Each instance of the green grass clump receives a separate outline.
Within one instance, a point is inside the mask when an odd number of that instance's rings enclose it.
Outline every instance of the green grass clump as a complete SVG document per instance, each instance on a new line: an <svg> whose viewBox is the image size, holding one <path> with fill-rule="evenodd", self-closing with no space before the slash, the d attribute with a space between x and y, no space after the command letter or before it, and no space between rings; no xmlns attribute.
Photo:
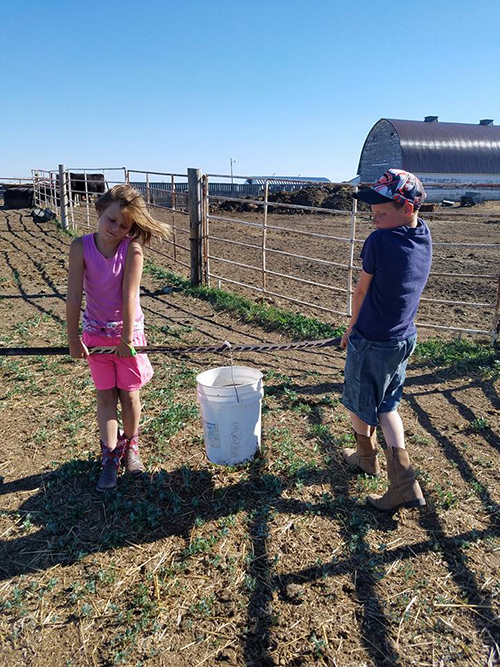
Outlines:
<svg viewBox="0 0 500 667"><path fill-rule="evenodd" d="M465 370L471 369L480 370L500 370L500 353L498 349L483 343L462 339L457 339L450 341L435 339L431 339L418 344L414 356L414 361L421 365L445 366Z"/></svg>
<svg viewBox="0 0 500 667"><path fill-rule="evenodd" d="M334 327L313 318L287 311L276 307L254 302L248 299L220 289L191 285L188 279L183 278L150 262L146 262L144 268L145 273L166 281L187 295L207 301L217 310L236 314L244 322L257 324L269 331L282 331L291 336L297 336L304 340L341 336L346 327Z"/></svg>
<svg viewBox="0 0 500 667"><path fill-rule="evenodd" d="M313 318L262 303L258 303L246 298L221 289L191 285L189 280L149 262L145 262L144 272L156 278L165 281L187 295L207 301L217 310L235 314L245 323L254 323L269 331L281 331L292 337L305 340L339 337L345 330L345 326L336 327ZM443 366L463 370L473 369L488 372L500 370L500 354L498 349L481 342L459 339L450 341L435 339L431 339L418 344L411 363L426 366Z"/></svg>

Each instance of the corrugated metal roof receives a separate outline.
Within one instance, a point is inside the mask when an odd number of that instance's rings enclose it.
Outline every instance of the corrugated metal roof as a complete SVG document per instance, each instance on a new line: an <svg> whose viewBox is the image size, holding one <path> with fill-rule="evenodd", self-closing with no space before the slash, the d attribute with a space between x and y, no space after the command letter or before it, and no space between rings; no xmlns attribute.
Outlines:
<svg viewBox="0 0 500 667"><path fill-rule="evenodd" d="M402 151L402 168L412 172L422 172L443 173L447 172L460 173L500 174L500 126L444 122L433 122L386 119L395 129L398 134Z"/></svg>

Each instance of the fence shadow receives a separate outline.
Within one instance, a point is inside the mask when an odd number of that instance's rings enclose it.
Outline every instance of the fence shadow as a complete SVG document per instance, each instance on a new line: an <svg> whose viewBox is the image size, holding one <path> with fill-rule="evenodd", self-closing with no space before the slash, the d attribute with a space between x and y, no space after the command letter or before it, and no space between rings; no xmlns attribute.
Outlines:
<svg viewBox="0 0 500 667"><path fill-rule="evenodd" d="M178 558L189 559L191 535L197 519L207 522L244 512L249 516L248 533L251 555L245 573L256 583L248 599L246 614L249 632L240 636L245 665L275 665L273 633L273 594L288 604L296 604L292 584L304 585L343 574L351 577L352 593L360 607L359 627L362 644L375 667L405 666L405 657L392 640L389 631L390 623L377 590L381 570L399 560L408 560L439 548L449 573L460 592L467 596L471 604L481 605L481 614L471 614L477 629L493 648L500 640L499 631L490 596L482 592L464 553L465 545L499 535L499 507L463 453L450 438L441 433L419 400L427 385L436 385L436 375L431 372L409 378L409 384L415 391L407 400L422 429L438 443L444 458L453 462L465 483L475 482L489 525L483 530L471 530L449 537L432 502L417 517L428 538L381 552L370 547L368 537L371 529L391 533L398 529L398 519L378 513L348 495L345 470L339 451L328 438L318 439L318 445L333 458L327 469L298 471L296 475L266 474L265 460L257 457L249 466L248 481L217 488L210 470L194 470L186 466L161 471L152 477L134 482L124 478L119 491L104 498L92 490L99 471L95 460L74 460L51 471L8 482L0 480L0 497L32 490L32 495L11 513L29 520L24 534L0 542L0 580L48 570L55 565L70 566L90 554L106 553L113 548L145 544L175 536L183 540ZM285 574L276 574L269 551L270 521L275 513L302 517L312 512L332 523L350 550L345 558L302 567ZM326 481L330 492L329 498L313 504L291 497L289 492L299 480L304 486ZM289 388L303 396L340 391L340 383L326 382L307 385L291 384ZM455 396L452 390L441 392L451 407L469 421L473 415L469 408ZM500 398L492 382L474 379L469 386L476 386L498 408ZM44 313L54 315L33 302L24 285L18 279L19 296ZM498 436L491 431L481 434L485 445L498 451ZM43 296L64 298L53 283L42 277L53 294ZM176 309L161 295L149 292L148 297ZM259 339L253 335L229 325L225 330ZM321 414L312 412L311 423L322 424ZM208 325L213 323L196 313L183 310ZM14 277L16 270L13 263L6 261Z"/></svg>
<svg viewBox="0 0 500 667"><path fill-rule="evenodd" d="M483 615L474 617L478 630L490 638L492 644L500 640L490 599L482 593L463 553L463 544L499 535L496 523L484 531L472 531L448 538L432 505L420 513L420 524L428 533L430 539L382 552L373 551L366 540L369 531L374 529L392 532L398 528L397 519L382 515L337 490L345 475L338 450L329 469L299 471L296 475L271 475L265 473L265 460L258 456L249 466L248 481L216 488L210 470L194 470L184 466L171 471L162 470L153 477L135 482L121 477L121 490L104 498L92 489L98 474L98 464L92 460L73 460L52 471L0 484L0 496L30 490L36 492L15 511L16 516L28 517L38 530L31 529L29 534L0 543L0 580L50 569L57 564L69 566L89 554L102 553L121 546L148 543L174 536L182 538L184 546L179 554L180 558L189 558L190 537L197 520L214 521L243 511L249 515L248 535L251 544L247 575L256 583L247 604L247 626L251 631L241 636L245 665L274 665L272 632L273 618L272 600L274 592L288 604L296 604L289 585L298 583L302 586L327 577L350 575L353 581L353 593L363 610L359 620L362 642L374 665L384 667L389 664L401 667L406 663L388 634L389 623L376 589L380 576L380 567L435 549L437 540L451 575L460 590L483 609ZM268 550L270 516L277 513L299 516L314 513L339 526L342 539L350 546L350 556L279 575L273 574L273 565ZM283 496L283 490L293 488L299 477L302 484L311 486L326 478L330 485L331 497L315 505ZM466 461L460 461L456 451L450 454L470 476ZM428 417L420 410L419 418L423 423ZM323 445L332 453L330 442ZM486 505L492 516L489 498Z"/></svg>

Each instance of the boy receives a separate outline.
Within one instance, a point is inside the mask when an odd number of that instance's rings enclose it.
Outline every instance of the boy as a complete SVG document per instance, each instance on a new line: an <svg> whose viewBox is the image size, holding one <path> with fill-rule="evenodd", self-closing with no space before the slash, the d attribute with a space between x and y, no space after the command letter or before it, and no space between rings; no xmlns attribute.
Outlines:
<svg viewBox="0 0 500 667"><path fill-rule="evenodd" d="M425 197L423 186L416 176L403 170L389 169L371 188L360 190L354 197L371 205L375 229L366 240L361 251L362 272L353 296L352 318L340 344L347 349L345 380L342 402L349 412L356 440L356 449L345 449L343 455L347 464L377 477L380 473L376 452L376 427L379 422L387 445L385 451L390 487L383 496L369 495L368 502L380 511L393 512L402 507L414 507L426 505L419 483L416 480L405 445L403 424L397 410L402 394L407 362L415 347L416 339L415 317L421 294L429 276L432 257L432 245L430 231L425 222L418 218L418 210Z"/></svg>

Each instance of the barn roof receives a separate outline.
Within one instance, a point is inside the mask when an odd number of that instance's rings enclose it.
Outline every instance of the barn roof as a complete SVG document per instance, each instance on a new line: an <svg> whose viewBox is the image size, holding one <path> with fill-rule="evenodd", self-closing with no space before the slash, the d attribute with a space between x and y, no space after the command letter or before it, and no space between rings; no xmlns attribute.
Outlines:
<svg viewBox="0 0 500 667"><path fill-rule="evenodd" d="M402 153L402 167L408 171L416 172L500 174L500 126L476 124L385 119L392 124L399 136Z"/></svg>

